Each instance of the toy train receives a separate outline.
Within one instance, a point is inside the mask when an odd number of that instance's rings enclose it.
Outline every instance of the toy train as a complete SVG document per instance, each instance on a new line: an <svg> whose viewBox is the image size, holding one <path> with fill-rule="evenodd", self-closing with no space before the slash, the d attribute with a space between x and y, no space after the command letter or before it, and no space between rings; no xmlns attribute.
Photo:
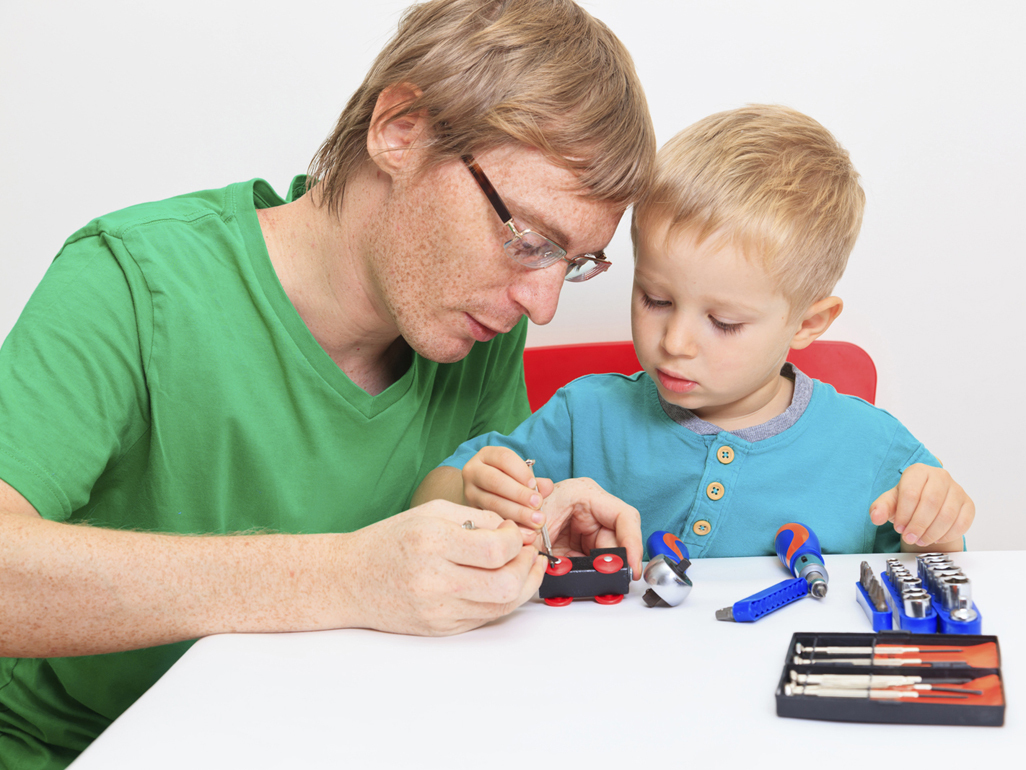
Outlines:
<svg viewBox="0 0 1026 770"><path fill-rule="evenodd" d="M549 564L539 590L539 596L549 606L566 606L576 598L594 598L599 604L617 604L629 590L631 574L627 561L626 549L622 547L592 549L589 556L559 557Z"/></svg>

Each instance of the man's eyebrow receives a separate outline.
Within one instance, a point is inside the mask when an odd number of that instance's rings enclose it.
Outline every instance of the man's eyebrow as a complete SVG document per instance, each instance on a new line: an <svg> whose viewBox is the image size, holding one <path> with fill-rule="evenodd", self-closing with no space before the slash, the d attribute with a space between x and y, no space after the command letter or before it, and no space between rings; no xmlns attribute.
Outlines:
<svg viewBox="0 0 1026 770"><path fill-rule="evenodd" d="M524 221L524 225L534 229L531 225L538 227L536 231L554 241L563 249L567 249L570 242L569 236L556 225L545 218L545 216L528 204L511 197L506 205L513 213L514 218L521 217Z"/></svg>

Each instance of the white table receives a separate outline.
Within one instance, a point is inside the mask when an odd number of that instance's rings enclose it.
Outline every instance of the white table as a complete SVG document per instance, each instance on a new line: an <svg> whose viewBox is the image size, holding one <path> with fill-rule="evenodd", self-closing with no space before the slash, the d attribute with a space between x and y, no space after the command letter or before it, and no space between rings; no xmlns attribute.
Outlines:
<svg viewBox="0 0 1026 770"><path fill-rule="evenodd" d="M774 694L792 632L870 632L870 624L854 598L860 563L865 557L879 574L885 556L827 556L831 587L825 600L803 599L753 623L716 622L713 612L788 577L782 566L772 557L698 560L688 572L696 585L685 602L677 608L647 608L642 601L643 584L637 582L621 604L608 607L584 600L563 608L550 608L536 599L497 623L456 637L431 639L352 630L291 634L218 636L201 640L73 764L74 770L137 768L364 768L644 767L656 762L667 769L724 766L843 768L915 768L924 760L937 767L1015 766L1026 749L1026 719L1016 706L1024 688L1023 551L957 553L955 560L969 574L983 619L982 633L999 636L1007 708L1004 727L955 727L840 723L776 717Z"/></svg>

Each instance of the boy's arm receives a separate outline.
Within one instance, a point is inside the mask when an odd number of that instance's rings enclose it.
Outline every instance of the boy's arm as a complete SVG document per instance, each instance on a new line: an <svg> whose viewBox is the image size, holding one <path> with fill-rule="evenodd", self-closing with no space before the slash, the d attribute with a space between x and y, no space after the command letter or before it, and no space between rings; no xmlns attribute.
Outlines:
<svg viewBox="0 0 1026 770"><path fill-rule="evenodd" d="M462 473L458 468L442 465L429 472L415 491L412 497L410 506L414 507L434 499L442 499L464 505Z"/></svg>
<svg viewBox="0 0 1026 770"><path fill-rule="evenodd" d="M878 526L892 520L895 531L901 536L901 552L959 551L963 549L963 537L975 517L975 505L961 486L956 483L945 469L917 462L908 467L902 474L898 484L878 497L870 507L870 519Z"/></svg>
<svg viewBox="0 0 1026 770"><path fill-rule="evenodd" d="M431 471L414 493L411 504L416 505L434 499L443 499L477 508L492 511L524 528L526 534L530 534L526 542L533 542L533 536L546 521L540 509L544 498L552 491L553 485L550 479L536 479L527 464L510 448L492 445L483 447L460 469L445 464Z"/></svg>

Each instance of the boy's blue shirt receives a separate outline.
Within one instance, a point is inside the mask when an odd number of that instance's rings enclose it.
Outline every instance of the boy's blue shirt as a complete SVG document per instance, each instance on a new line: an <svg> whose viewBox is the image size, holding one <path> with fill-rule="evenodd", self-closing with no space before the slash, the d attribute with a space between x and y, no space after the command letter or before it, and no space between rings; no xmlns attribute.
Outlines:
<svg viewBox="0 0 1026 770"><path fill-rule="evenodd" d="M825 553L897 552L901 541L889 523L877 528L868 518L871 502L898 483L901 473L913 463L941 464L894 416L856 397L838 394L832 386L815 380L808 407L792 426L774 436L751 443L727 431L701 436L671 419L662 408L654 382L642 371L630 376L615 374L588 375L570 383L508 436L489 432L463 444L443 465L461 468L484 445L508 446L523 458L535 458L535 475L558 481L575 477L591 477L607 491L640 510L644 538L657 529L672 532L685 542L692 558L773 555L774 534L781 525L798 520L815 530Z"/></svg>

